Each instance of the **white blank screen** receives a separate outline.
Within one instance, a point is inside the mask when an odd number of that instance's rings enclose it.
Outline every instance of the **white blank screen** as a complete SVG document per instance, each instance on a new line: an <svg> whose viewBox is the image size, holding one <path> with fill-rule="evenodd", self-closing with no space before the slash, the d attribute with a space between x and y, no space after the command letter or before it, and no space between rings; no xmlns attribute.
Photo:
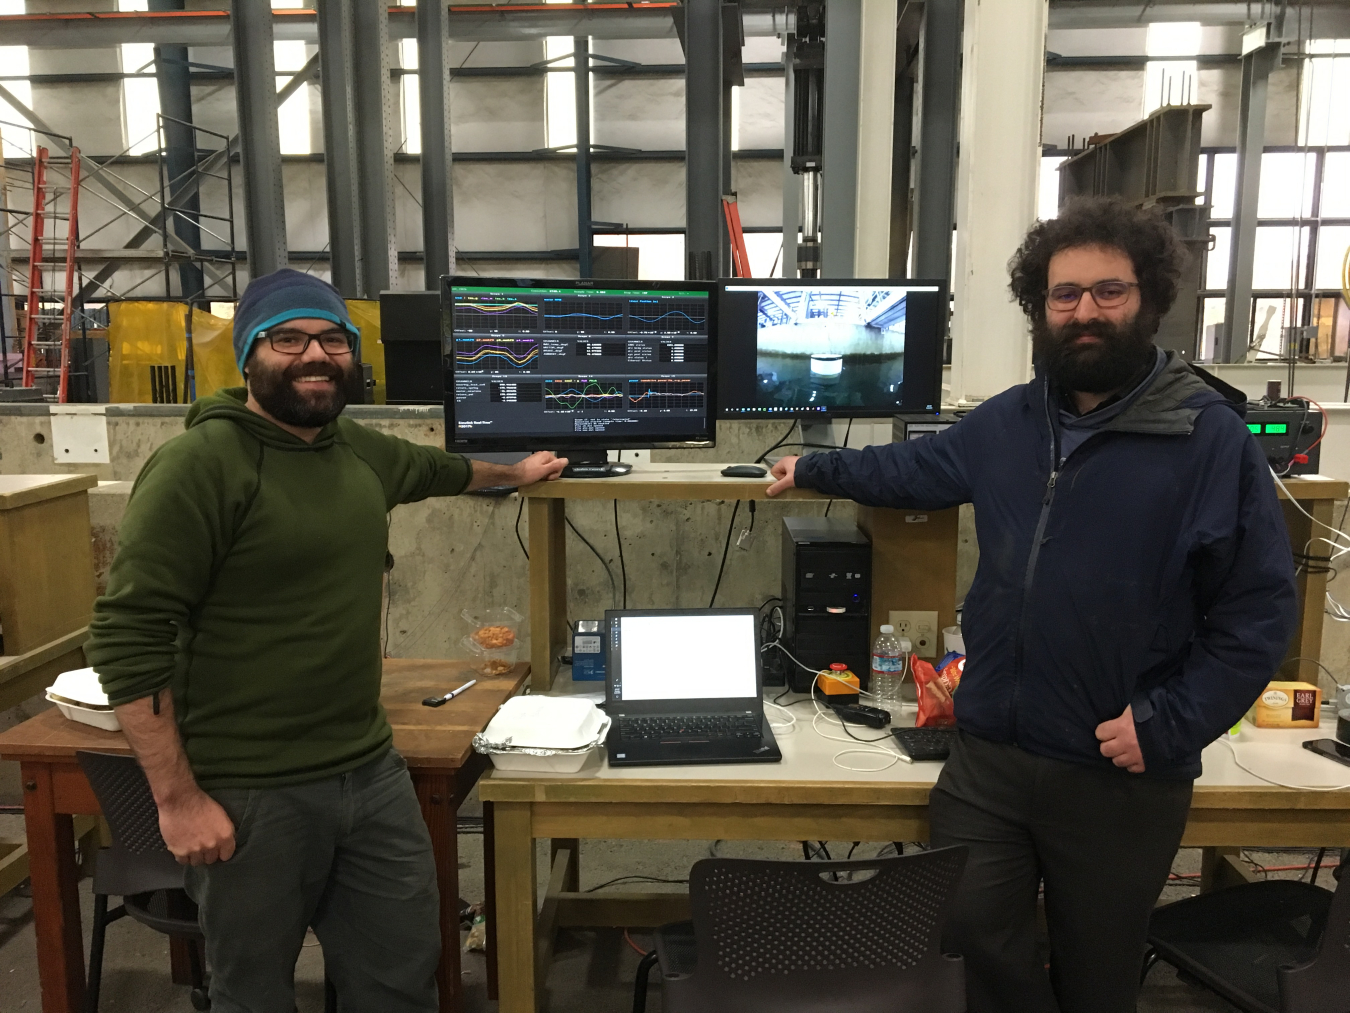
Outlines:
<svg viewBox="0 0 1350 1013"><path fill-rule="evenodd" d="M757 696L754 615L693 615L689 616L632 616L620 618L621 698L626 701L708 698L749 698Z"/></svg>

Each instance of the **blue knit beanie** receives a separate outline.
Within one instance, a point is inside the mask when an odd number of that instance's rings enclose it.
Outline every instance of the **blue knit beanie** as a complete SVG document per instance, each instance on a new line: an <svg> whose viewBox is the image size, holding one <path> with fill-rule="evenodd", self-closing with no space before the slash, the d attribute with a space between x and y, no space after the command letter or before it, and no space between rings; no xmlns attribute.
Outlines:
<svg viewBox="0 0 1350 1013"><path fill-rule="evenodd" d="M360 359L360 331L351 321L345 301L336 288L321 279L290 268L283 268L251 280L237 306L233 322L233 342L237 363L241 372L253 346L261 332L290 320L304 318L314 318L328 320L351 332L355 338L354 354Z"/></svg>

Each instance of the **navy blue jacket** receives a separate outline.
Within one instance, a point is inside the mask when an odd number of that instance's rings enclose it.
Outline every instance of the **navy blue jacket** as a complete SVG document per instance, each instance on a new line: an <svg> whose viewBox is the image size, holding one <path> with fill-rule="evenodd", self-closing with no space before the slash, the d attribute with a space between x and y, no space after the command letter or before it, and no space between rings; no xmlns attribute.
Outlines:
<svg viewBox="0 0 1350 1013"><path fill-rule="evenodd" d="M1240 718L1276 673L1296 625L1297 595L1287 531L1265 458L1243 421L1244 402L1235 390L1231 401L1172 353L1162 371L1128 408L1059 462L1058 398L1041 377L995 396L940 435L911 442L809 455L796 463L795 484L873 506L924 510L973 503L981 559L962 614L967 663L955 704L958 726L971 734L1058 759L1104 765L1094 729L1131 705L1148 775L1178 778L1199 776L1201 750Z"/></svg>

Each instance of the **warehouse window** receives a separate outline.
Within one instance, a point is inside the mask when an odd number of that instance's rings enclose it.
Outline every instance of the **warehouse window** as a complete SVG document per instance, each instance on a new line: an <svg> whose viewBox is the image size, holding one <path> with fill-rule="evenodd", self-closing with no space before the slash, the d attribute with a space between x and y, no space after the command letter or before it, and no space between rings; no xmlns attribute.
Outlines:
<svg viewBox="0 0 1350 1013"><path fill-rule="evenodd" d="M27 137L20 137L17 128L5 124L31 125L26 117L0 97L0 121L0 140L4 140L0 154L6 157L26 157L30 155ZM0 46L0 67L4 67L8 75L25 76L29 74L28 46ZM19 102L30 108L32 104L31 85L28 81L4 81L5 86ZM0 0L0 14L13 15L25 13L25 0Z"/></svg>
<svg viewBox="0 0 1350 1013"><path fill-rule="evenodd" d="M1338 145L1350 144L1350 69L1350 39L1317 39L1308 41L1309 58L1303 61L1299 134L1300 143L1315 145L1327 144Z"/></svg>
<svg viewBox="0 0 1350 1013"><path fill-rule="evenodd" d="M1200 50L1201 26L1198 22L1150 23L1147 28L1146 51L1150 59L1146 65L1143 110L1144 117L1162 106L1184 104L1196 101L1197 63L1194 57Z"/></svg>
<svg viewBox="0 0 1350 1013"><path fill-rule="evenodd" d="M152 153L158 149L157 116L159 112L159 98L156 79L152 77L125 77L122 82L123 102L124 145L129 154L136 155ZM154 73L154 45L147 43L128 43L120 45L121 67L124 74ZM123 12L148 10L148 0L118 0L118 9Z"/></svg>
<svg viewBox="0 0 1350 1013"><path fill-rule="evenodd" d="M281 154L310 154L313 150L310 119L310 85L299 88L277 111ZM277 73L276 84L278 89L284 86L296 72L302 69L308 58L306 42L301 41L274 42L274 66ZM301 8L305 6L303 0L272 0L272 8Z"/></svg>
<svg viewBox="0 0 1350 1013"><path fill-rule="evenodd" d="M419 81L416 72L418 68L417 38L399 40L400 66L406 71L413 71L399 76L402 113L401 122L402 143L399 150L411 154L420 154L420 102ZM401 6L415 6L417 0L398 0Z"/></svg>

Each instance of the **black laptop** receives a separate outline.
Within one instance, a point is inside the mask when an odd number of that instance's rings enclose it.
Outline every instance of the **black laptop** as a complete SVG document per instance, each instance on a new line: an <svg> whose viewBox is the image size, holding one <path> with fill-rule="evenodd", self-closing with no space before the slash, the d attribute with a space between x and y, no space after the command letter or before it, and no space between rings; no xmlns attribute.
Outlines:
<svg viewBox="0 0 1350 1013"><path fill-rule="evenodd" d="M613 720L607 743L610 766L705 764L781 761L781 753L764 713L758 613L753 609L694 609L686 610L612 610L606 612L607 687L606 708Z"/></svg>

